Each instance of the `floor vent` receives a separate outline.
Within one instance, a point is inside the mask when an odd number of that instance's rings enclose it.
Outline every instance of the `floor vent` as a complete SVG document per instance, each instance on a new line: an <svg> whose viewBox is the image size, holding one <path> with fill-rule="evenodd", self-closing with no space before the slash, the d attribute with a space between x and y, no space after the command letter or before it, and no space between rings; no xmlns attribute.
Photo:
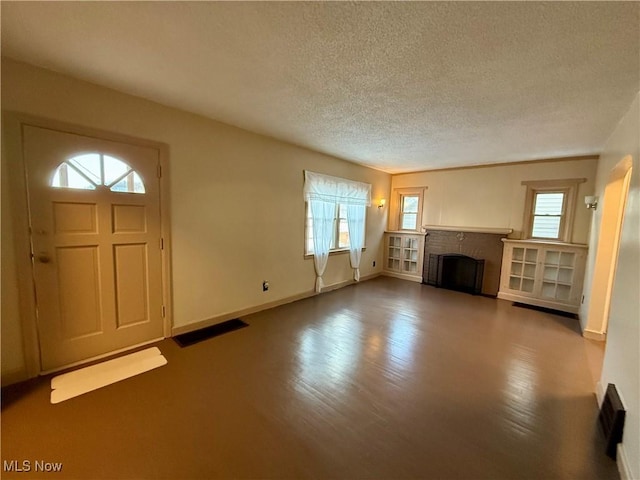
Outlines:
<svg viewBox="0 0 640 480"><path fill-rule="evenodd" d="M617 444L622 441L625 416L625 411L616 388L614 384L608 384L603 402L601 408L599 416L599 422L606 440L606 454L613 459L616 460Z"/></svg>
<svg viewBox="0 0 640 480"><path fill-rule="evenodd" d="M239 319L233 319L194 331L179 335L173 337L174 341L181 347L185 347L221 335L249 326L248 324Z"/></svg>

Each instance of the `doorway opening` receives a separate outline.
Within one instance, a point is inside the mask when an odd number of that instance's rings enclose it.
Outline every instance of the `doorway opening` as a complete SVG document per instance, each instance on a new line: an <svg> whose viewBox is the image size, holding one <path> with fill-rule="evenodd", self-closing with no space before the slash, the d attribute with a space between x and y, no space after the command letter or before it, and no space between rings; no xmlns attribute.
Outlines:
<svg viewBox="0 0 640 480"><path fill-rule="evenodd" d="M629 188L632 170L632 156L626 156L611 171L602 202L602 215L600 225L588 313L587 325L583 333L586 338L594 340L605 341L608 324L611 296L615 279L620 237L624 216L625 207Z"/></svg>

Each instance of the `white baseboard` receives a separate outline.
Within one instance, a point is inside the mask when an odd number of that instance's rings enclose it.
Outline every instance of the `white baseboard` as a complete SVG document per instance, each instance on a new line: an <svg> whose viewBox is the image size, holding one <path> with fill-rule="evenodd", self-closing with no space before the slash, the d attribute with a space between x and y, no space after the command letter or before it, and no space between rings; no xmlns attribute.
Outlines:
<svg viewBox="0 0 640 480"><path fill-rule="evenodd" d="M599 380L596 385L596 390L595 392L599 408L602 405L605 395L606 392L601 382Z"/></svg>
<svg viewBox="0 0 640 480"><path fill-rule="evenodd" d="M591 340L600 341L605 341L606 339L606 333L599 332L587 329L583 329L583 337Z"/></svg>
<svg viewBox="0 0 640 480"><path fill-rule="evenodd" d="M190 323L172 328L172 336L174 336L186 333L204 328L233 319L283 305L314 296L315 292L311 291L278 300L236 311L230 312L210 318Z"/></svg>
<svg viewBox="0 0 640 480"><path fill-rule="evenodd" d="M400 273L388 271L383 271L382 275L401 279L416 282L421 284L423 279L421 275L420 276Z"/></svg>
<svg viewBox="0 0 640 480"><path fill-rule="evenodd" d="M623 442L617 445L617 466L620 476L621 480L638 480L639 477L633 478L629 467L629 464Z"/></svg>
<svg viewBox="0 0 640 480"><path fill-rule="evenodd" d="M186 333L208 327L222 322L256 313L297 301L314 296L319 294L312 290L271 302L224 314L218 316L172 328L172 336ZM325 286L320 294L326 293L356 283L353 279L348 280ZM361 277L360 282L368 281L381 275L378 273Z"/></svg>

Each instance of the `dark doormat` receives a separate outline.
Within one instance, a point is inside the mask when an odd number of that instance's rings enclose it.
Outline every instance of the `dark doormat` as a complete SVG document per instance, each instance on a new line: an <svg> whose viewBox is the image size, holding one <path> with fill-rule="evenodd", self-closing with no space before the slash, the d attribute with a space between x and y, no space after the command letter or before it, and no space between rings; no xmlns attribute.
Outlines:
<svg viewBox="0 0 640 480"><path fill-rule="evenodd" d="M574 319L578 319L578 315L573 313L566 312L548 308L525 304L517 302L513 302L513 306L530 309L561 316Z"/></svg>
<svg viewBox="0 0 640 480"><path fill-rule="evenodd" d="M183 334L172 337L180 347L186 347L214 337L249 326L248 324L239 319L233 319L221 323Z"/></svg>

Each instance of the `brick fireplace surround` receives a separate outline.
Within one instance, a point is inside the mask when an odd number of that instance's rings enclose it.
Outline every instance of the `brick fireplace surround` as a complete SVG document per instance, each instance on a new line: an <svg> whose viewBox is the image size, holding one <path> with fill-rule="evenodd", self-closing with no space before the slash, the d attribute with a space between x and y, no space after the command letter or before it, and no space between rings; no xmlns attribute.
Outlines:
<svg viewBox="0 0 640 480"><path fill-rule="evenodd" d="M488 228L486 232L479 229L473 229L476 231L465 231L464 227L442 229L428 227L426 231L423 269L423 284L427 281L426 277L429 270L429 254L445 254L450 253L463 254L478 259L485 259L482 289L482 294L494 297L498 295L503 251L503 243L501 239L506 237L510 231L505 229L502 233L494 233Z"/></svg>

